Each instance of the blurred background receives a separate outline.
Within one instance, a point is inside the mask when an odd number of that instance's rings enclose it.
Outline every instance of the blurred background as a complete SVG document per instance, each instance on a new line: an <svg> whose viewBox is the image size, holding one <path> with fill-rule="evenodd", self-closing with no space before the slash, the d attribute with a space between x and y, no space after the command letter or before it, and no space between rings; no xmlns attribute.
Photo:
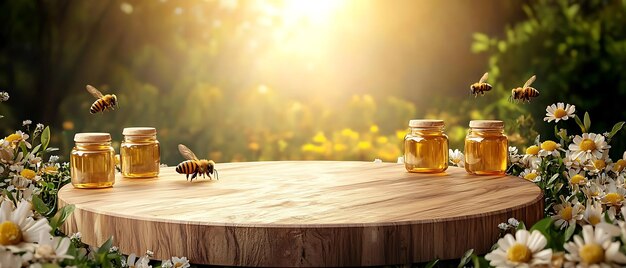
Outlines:
<svg viewBox="0 0 626 268"><path fill-rule="evenodd" d="M9 92L11 100L0 104L1 130L5 135L21 127L22 119L52 126L53 144L61 148L60 156L66 161L76 132L102 131L111 133L119 146L122 128L133 126L157 127L163 162L173 166L182 160L176 149L178 143L186 144L200 156L220 162L243 161L319 159L372 161L375 157L394 162L403 152L402 141L409 119L424 118L444 119L452 148L462 149L469 119L505 119L510 142L524 149L540 133L543 138L554 139L554 125L543 122L546 106L558 102L575 104L578 116L590 111L593 133L608 132L613 124L626 118L626 109L621 108L626 96L626 1L513 0L444 1L382 0L208 0L83 1L22 0L0 2L0 90ZM95 99L84 88L89 83L107 94L117 94L120 109L92 116L88 109ZM538 77L533 85L542 94L529 104L512 104L507 101L511 89L520 86L534 73ZM493 88L485 97L471 97L468 88L488 70ZM621 156L626 144L622 133L614 139L613 154ZM577 130L572 119L557 126Z"/></svg>

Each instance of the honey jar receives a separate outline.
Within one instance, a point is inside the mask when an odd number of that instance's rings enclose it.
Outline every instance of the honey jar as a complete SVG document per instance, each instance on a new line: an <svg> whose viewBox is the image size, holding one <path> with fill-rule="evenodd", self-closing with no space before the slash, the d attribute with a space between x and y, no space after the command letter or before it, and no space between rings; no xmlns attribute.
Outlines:
<svg viewBox="0 0 626 268"><path fill-rule="evenodd" d="M115 151L111 145L111 136L107 133L77 133L74 138L75 144L71 152L70 158L71 174L71 182L74 187L79 188L104 188L113 186L115 182Z"/></svg>
<svg viewBox="0 0 626 268"><path fill-rule="evenodd" d="M160 144L156 137L156 129L151 127L131 127L123 129L124 139L120 147L120 156L121 172L124 177L135 178L145 178L158 176L160 164Z"/></svg>
<svg viewBox="0 0 626 268"><path fill-rule="evenodd" d="M507 168L508 156L508 140L504 132L504 125L503 121L495 120L471 120L469 126L470 128L465 139L465 168L468 173L478 175L500 175L505 174Z"/></svg>
<svg viewBox="0 0 626 268"><path fill-rule="evenodd" d="M444 126L443 120L409 120L410 131L404 138L405 151L404 158L406 170L410 172L431 173L437 173L445 171L448 167L448 150L449 144L447 135L443 132Z"/></svg>

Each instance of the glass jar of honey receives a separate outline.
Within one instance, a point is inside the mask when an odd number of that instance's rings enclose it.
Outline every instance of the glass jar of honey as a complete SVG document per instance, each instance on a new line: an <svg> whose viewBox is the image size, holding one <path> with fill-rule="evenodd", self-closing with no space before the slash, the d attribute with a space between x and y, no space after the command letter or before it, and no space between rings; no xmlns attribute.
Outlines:
<svg viewBox="0 0 626 268"><path fill-rule="evenodd" d="M115 152L111 144L111 136L107 133L77 133L74 138L75 146L72 150L70 155L71 169L71 182L75 188L104 188L113 186L115 182Z"/></svg>
<svg viewBox="0 0 626 268"><path fill-rule="evenodd" d="M120 156L121 172L124 177L135 178L145 178L158 176L160 164L160 144L156 137L156 129L149 127L134 127L130 128L124 128L123 131L124 139L120 147Z"/></svg>
<svg viewBox="0 0 626 268"><path fill-rule="evenodd" d="M504 134L504 125L503 121L495 120L473 120L469 123L470 128L465 140L465 168L468 173L478 175L500 175L505 174L507 168L508 156L508 142L507 138Z"/></svg>
<svg viewBox="0 0 626 268"><path fill-rule="evenodd" d="M443 120L410 120L409 125L410 131L405 137L404 143L405 147L404 161L406 170L410 172L431 173L437 173L445 171L448 167L448 150L449 144L447 135L443 133L444 125Z"/></svg>

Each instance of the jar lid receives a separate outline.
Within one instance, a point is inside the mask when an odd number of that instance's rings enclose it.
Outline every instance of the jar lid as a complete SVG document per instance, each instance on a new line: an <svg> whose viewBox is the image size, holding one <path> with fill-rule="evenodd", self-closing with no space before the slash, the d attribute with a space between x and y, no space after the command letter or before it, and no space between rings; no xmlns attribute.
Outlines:
<svg viewBox="0 0 626 268"><path fill-rule="evenodd" d="M125 135L141 135L156 135L157 132L155 128L151 127L127 127L129 128L124 128L122 134Z"/></svg>
<svg viewBox="0 0 626 268"><path fill-rule="evenodd" d="M470 129L471 128L503 128L504 126L504 122L500 120L471 120L469 124Z"/></svg>
<svg viewBox="0 0 626 268"><path fill-rule="evenodd" d="M107 142L111 141L111 137L109 133L77 133L76 135L75 133L74 141L77 142Z"/></svg>
<svg viewBox="0 0 626 268"><path fill-rule="evenodd" d="M409 127L443 127L444 125L444 121L442 120L437 120L419 119L409 120Z"/></svg>

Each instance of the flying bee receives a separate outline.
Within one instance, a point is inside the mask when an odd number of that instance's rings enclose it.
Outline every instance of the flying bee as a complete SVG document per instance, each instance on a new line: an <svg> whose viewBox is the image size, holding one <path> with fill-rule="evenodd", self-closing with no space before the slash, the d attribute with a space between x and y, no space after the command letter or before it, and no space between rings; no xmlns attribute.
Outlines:
<svg viewBox="0 0 626 268"><path fill-rule="evenodd" d="M189 179L189 175L192 175L191 182L198 175L202 175L204 179L206 174L210 179L212 179L211 175L214 174L217 180L219 180L218 174L215 168L215 162L211 160L207 160L205 159L199 160L193 152L189 148L182 144L179 144L178 147L179 151L183 157L188 160L184 161L177 165L176 172L180 174L186 174L187 179Z"/></svg>
<svg viewBox="0 0 626 268"><path fill-rule="evenodd" d="M486 81L488 77L488 73L486 72L477 83L472 84L470 87L470 93L477 97L478 94L481 93L481 95L484 95L486 91L490 91L493 87L489 84L484 82Z"/></svg>
<svg viewBox="0 0 626 268"><path fill-rule="evenodd" d="M91 105L90 109L90 113L93 114L109 109L113 110L117 104L117 99L116 95L112 94L103 95L100 91L91 85L86 86L87 91L93 95L97 100Z"/></svg>
<svg viewBox="0 0 626 268"><path fill-rule="evenodd" d="M536 89L532 87L529 86L535 81L536 77L534 74L533 76L529 78L525 84L521 87L516 88L512 89L511 94L510 98L509 96L509 101L520 101L520 99L523 103L525 101L530 102L530 99L539 96L539 91Z"/></svg>

